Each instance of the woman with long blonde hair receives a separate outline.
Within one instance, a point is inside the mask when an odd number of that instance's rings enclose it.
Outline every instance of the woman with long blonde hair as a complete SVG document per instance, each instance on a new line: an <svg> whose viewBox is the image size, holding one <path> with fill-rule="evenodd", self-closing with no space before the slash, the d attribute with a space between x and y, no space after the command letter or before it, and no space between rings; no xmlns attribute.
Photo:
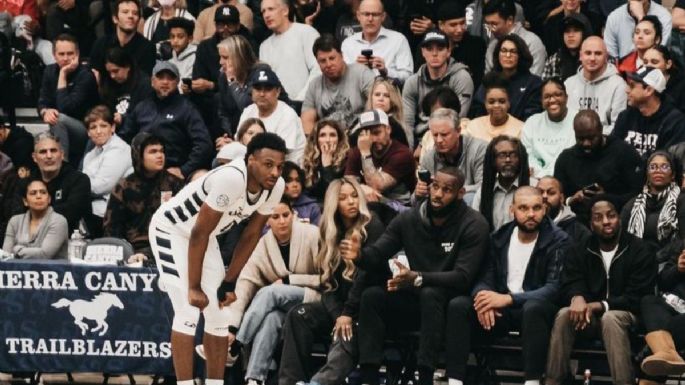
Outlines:
<svg viewBox="0 0 685 385"><path fill-rule="evenodd" d="M319 251L317 257L323 291L321 301L298 305L288 313L283 331L284 342L279 375L279 383L295 383L299 381L307 381L314 374L310 381L323 383L308 365L311 351L315 336L325 330L333 330L334 340L341 344L357 344L354 340L353 317L356 317L362 289L368 285L384 285L386 277L378 277L359 269L352 263L341 258L339 251L339 243L356 232L361 237L362 245L370 245L380 237L384 230L382 222L370 213L360 185L355 178L345 177L331 182L326 192L323 211L320 221ZM356 358L348 346L342 345L346 354L330 354L330 358L320 373L325 372L326 383L342 383L349 372L356 364ZM331 349L340 348L335 343Z"/></svg>
<svg viewBox="0 0 685 385"><path fill-rule="evenodd" d="M372 84L369 91L366 106L366 110L379 109L383 111L388 115L390 124L392 130L391 135L392 139L400 141L402 143L411 147L413 144L413 133L411 129L407 129L404 124L404 120L402 98L400 91L392 82L385 78L377 78Z"/></svg>
<svg viewBox="0 0 685 385"><path fill-rule="evenodd" d="M339 122L332 120L321 120L317 124L313 132L309 137L305 150L303 165L303 169L305 173L305 187L309 196L322 203L327 189L329 185L334 179L342 177L348 152L350 147L347 136L344 129Z"/></svg>

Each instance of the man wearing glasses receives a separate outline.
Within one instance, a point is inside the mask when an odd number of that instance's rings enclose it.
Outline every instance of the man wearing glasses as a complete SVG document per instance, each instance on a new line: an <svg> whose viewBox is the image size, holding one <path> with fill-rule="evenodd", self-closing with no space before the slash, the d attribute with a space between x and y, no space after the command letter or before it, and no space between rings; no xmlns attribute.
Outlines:
<svg viewBox="0 0 685 385"><path fill-rule="evenodd" d="M670 103L662 101L667 82L661 70L648 67L642 67L635 72L627 74L627 86L626 90L628 101L628 108L619 114L612 134L632 145L645 160L656 150L665 150L675 144L685 141L685 116Z"/></svg>
<svg viewBox="0 0 685 385"><path fill-rule="evenodd" d="M341 46L344 59L346 63L359 63L365 65L374 70L377 75L387 76L403 82L413 73L414 66L411 49L407 40L401 33L381 27L386 15L382 2L378 0L363 0L360 4L357 13L357 18L363 30L354 34L343 41Z"/></svg>

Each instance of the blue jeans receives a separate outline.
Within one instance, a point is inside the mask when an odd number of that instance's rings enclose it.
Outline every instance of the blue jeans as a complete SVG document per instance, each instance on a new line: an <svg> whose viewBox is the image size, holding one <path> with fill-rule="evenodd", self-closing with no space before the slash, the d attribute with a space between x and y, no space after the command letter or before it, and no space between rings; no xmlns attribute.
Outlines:
<svg viewBox="0 0 685 385"><path fill-rule="evenodd" d="M303 302L305 293L305 289L301 287L277 284L264 287L259 290L253 299L244 316L235 339L244 344L252 343L252 349L247 367L246 378L265 381L267 376L274 352L280 338L281 332L287 312L295 306Z"/></svg>

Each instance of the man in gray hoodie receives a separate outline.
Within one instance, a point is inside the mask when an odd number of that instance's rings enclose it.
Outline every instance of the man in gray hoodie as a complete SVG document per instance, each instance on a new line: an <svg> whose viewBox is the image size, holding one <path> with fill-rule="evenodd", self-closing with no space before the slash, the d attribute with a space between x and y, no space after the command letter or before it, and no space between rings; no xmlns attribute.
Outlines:
<svg viewBox="0 0 685 385"><path fill-rule="evenodd" d="M607 48L601 37L591 36L582 43L580 53L581 67L577 74L567 79L565 83L568 95L568 109L579 110L590 109L596 111L600 117L603 128L603 134L607 135L611 133L619 113L626 109L627 104L626 83L619 75L614 65L608 62Z"/></svg>
<svg viewBox="0 0 685 385"><path fill-rule="evenodd" d="M451 53L447 36L439 30L431 30L425 35L421 44L421 51L426 63L419 68L418 72L409 77L405 83L403 91L403 106L406 126L414 131L414 138L420 138L428 128L428 117L424 115L420 108L423 98L432 90L440 86L446 86L453 90L458 95L461 106L460 116L466 116L469 109L474 90L473 82L467 66L454 60L450 57Z"/></svg>

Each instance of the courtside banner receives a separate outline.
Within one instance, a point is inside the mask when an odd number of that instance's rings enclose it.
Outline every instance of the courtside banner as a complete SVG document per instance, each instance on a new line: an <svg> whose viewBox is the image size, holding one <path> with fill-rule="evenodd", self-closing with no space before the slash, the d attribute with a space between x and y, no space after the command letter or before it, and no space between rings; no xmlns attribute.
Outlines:
<svg viewBox="0 0 685 385"><path fill-rule="evenodd" d="M0 261L0 371L81 372L168 374L172 372L170 344L169 340L172 311L167 295L159 290L157 283L158 275L156 269L79 265L54 262Z"/></svg>

